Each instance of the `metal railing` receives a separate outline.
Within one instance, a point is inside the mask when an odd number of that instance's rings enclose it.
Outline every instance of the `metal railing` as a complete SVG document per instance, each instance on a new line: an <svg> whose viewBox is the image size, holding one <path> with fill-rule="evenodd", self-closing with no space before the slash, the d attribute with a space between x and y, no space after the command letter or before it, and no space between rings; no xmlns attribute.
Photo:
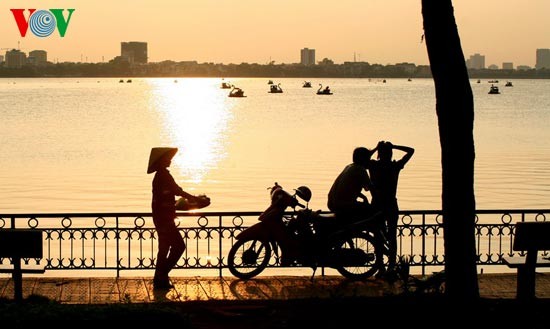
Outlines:
<svg viewBox="0 0 550 329"><path fill-rule="evenodd" d="M118 277L122 271L154 269L157 249L157 237L150 213L54 213L50 214L0 214L0 229L19 228L32 228L44 230L44 257L40 259L24 259L24 264L44 267L47 271L90 270L115 270ZM178 216L179 228L187 247L175 269L196 269L217 271L219 276L223 276L223 270L227 268L227 254L234 243L237 234L256 222L261 212L180 212ZM428 210L405 211L401 210L397 236L398 244L398 255L408 256L412 267L418 269L423 275L429 269L444 267L444 247L442 219L442 211ZM503 265L502 256L514 256L512 245L515 223L521 221L545 221L550 213L549 209L511 209L506 210L477 210L475 235L478 260L478 266ZM268 267L280 267L278 260L272 260ZM10 261L0 257L0 265Z"/></svg>

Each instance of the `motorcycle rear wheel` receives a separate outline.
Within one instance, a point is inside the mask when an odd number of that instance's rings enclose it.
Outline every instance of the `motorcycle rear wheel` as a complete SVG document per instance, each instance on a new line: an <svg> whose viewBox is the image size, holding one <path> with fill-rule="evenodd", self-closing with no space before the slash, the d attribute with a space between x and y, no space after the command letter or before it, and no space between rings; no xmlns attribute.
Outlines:
<svg viewBox="0 0 550 329"><path fill-rule="evenodd" d="M336 267L336 270L343 276L350 279L363 279L373 276L378 270L376 263L375 242L372 236L363 232L359 232L350 237L336 242L334 249L335 254L338 254L338 250L347 249L358 249L364 252L369 257L365 257L365 261L359 265L355 264L350 266L345 265Z"/></svg>
<svg viewBox="0 0 550 329"><path fill-rule="evenodd" d="M231 248L228 254L228 267L231 273L236 277L242 279L249 279L258 275L266 268L269 263L271 257L272 249L269 242L251 238L252 239L246 239L238 240Z"/></svg>

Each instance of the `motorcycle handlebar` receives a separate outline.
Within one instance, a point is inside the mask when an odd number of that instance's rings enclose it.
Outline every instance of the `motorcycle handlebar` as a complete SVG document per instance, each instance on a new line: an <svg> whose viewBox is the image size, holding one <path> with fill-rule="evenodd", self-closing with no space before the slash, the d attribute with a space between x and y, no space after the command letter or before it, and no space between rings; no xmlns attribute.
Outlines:
<svg viewBox="0 0 550 329"><path fill-rule="evenodd" d="M306 206L298 202L297 201L297 206L305 209L306 207Z"/></svg>

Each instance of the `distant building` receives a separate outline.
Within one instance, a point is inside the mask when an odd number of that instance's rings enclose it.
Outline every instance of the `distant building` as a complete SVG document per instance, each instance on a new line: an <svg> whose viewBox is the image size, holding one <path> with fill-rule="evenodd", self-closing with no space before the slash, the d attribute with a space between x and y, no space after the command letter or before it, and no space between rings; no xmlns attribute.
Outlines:
<svg viewBox="0 0 550 329"><path fill-rule="evenodd" d="M28 55L27 62L30 64L39 65L46 64L47 62L47 52L43 50L35 50L29 52L29 57Z"/></svg>
<svg viewBox="0 0 550 329"><path fill-rule="evenodd" d="M148 57L147 42L121 42L121 57L125 59L130 63L140 64L144 64L148 62Z"/></svg>
<svg viewBox="0 0 550 329"><path fill-rule="evenodd" d="M522 71L520 70L528 71L526 70L530 70L533 69L529 66L525 65L518 65L516 69Z"/></svg>
<svg viewBox="0 0 550 329"><path fill-rule="evenodd" d="M13 49L11 50L6 52L5 63L5 67L10 68L20 68L24 65L26 64L26 59L27 61L26 55L25 53L20 51L21 50Z"/></svg>
<svg viewBox="0 0 550 329"><path fill-rule="evenodd" d="M492 64L488 66L488 69L491 70L497 70L499 69L498 65L494 64Z"/></svg>
<svg viewBox="0 0 550 329"><path fill-rule="evenodd" d="M412 63L402 62L404 63L396 63L395 66L396 68L401 69L405 72L408 73L412 73L416 71L416 65Z"/></svg>
<svg viewBox="0 0 550 329"><path fill-rule="evenodd" d="M303 65L315 65L316 61L315 60L315 49L312 49L305 48L301 49L301 58L300 63Z"/></svg>
<svg viewBox="0 0 550 329"><path fill-rule="evenodd" d="M0 63L4 62L4 56L2 55L0 55Z"/></svg>
<svg viewBox="0 0 550 329"><path fill-rule="evenodd" d="M466 60L466 64L467 68L472 69L484 69L485 67L485 56L477 53L473 55L472 55Z"/></svg>
<svg viewBox="0 0 550 329"><path fill-rule="evenodd" d="M502 69L505 70L512 70L514 69L513 64L512 62L503 62L502 65Z"/></svg>
<svg viewBox="0 0 550 329"><path fill-rule="evenodd" d="M537 49L536 52L536 63L535 68L538 69L547 68L545 69L550 69L550 49Z"/></svg>

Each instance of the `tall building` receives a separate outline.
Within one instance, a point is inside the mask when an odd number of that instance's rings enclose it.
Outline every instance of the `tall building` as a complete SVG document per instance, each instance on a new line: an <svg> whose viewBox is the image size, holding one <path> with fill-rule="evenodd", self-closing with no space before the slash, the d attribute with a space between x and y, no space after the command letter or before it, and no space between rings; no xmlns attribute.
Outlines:
<svg viewBox="0 0 550 329"><path fill-rule="evenodd" d="M0 63L4 62L4 56L2 55L0 55Z"/></svg>
<svg viewBox="0 0 550 329"><path fill-rule="evenodd" d="M472 55L466 60L466 64L467 68L472 69L484 69L485 67L485 56L484 56L477 53L473 55Z"/></svg>
<svg viewBox="0 0 550 329"><path fill-rule="evenodd" d="M513 64L512 62L503 62L502 65L502 69L505 70L512 70L514 69Z"/></svg>
<svg viewBox="0 0 550 329"><path fill-rule="evenodd" d="M47 52L43 50L33 50L35 51L30 51L29 54L27 61L28 63L37 65L46 64L47 62Z"/></svg>
<svg viewBox="0 0 550 329"><path fill-rule="evenodd" d="M300 63L303 65L315 65L315 49L312 49L305 48L301 49L301 58Z"/></svg>
<svg viewBox="0 0 550 329"><path fill-rule="evenodd" d="M121 57L126 59L129 63L144 64L148 62L147 42L121 42Z"/></svg>
<svg viewBox="0 0 550 329"><path fill-rule="evenodd" d="M10 68L19 68L23 66L26 62L26 54L17 49L13 49L11 50L6 52L5 65L5 67Z"/></svg>
<svg viewBox="0 0 550 329"><path fill-rule="evenodd" d="M545 69L550 69L550 49L537 49L536 52L536 63L535 68L538 69L547 68Z"/></svg>

